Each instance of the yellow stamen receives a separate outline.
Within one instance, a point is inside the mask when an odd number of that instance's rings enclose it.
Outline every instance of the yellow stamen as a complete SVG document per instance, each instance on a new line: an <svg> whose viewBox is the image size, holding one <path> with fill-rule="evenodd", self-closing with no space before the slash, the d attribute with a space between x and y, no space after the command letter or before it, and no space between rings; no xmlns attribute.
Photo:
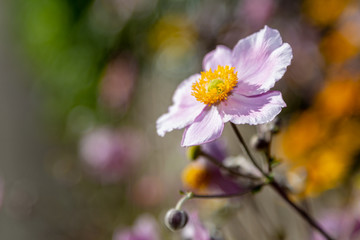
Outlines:
<svg viewBox="0 0 360 240"><path fill-rule="evenodd" d="M193 95L196 99L196 100L205 104L210 105L215 104L223 100L226 100L230 93L232 89L236 86L238 78L237 77L237 72L234 72L234 67L225 66L225 67L219 65L215 71L212 71L211 68L205 72L201 72L201 76L199 80L192 85L192 91L191 95Z"/></svg>
<svg viewBox="0 0 360 240"><path fill-rule="evenodd" d="M189 164L183 171L182 176L182 180L185 186L195 190L203 190L208 186L210 178L210 174L209 173L205 167L198 164Z"/></svg>

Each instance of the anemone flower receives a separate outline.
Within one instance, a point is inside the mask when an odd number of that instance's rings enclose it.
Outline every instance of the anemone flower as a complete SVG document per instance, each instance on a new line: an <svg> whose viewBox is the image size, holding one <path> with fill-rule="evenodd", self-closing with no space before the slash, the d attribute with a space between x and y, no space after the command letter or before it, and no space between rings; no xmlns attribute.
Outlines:
<svg viewBox="0 0 360 240"><path fill-rule="evenodd" d="M278 31L265 26L262 30L239 41L235 46L233 50L221 45L206 55L203 60L203 72L191 76L178 86L173 97L173 103L168 112L160 117L157 121L157 133L161 136L175 129L185 128L181 144L183 146L193 146L213 141L221 136L225 123L230 121L235 124L249 124L253 125L266 123L275 118L286 105L279 91L269 91L284 74L292 58L292 50L289 44L283 42Z"/></svg>

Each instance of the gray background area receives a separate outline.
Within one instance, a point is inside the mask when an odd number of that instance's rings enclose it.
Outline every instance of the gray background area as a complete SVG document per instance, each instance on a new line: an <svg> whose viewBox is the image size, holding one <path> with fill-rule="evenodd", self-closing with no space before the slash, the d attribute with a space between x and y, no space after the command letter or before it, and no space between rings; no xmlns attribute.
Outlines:
<svg viewBox="0 0 360 240"><path fill-rule="evenodd" d="M46 139L40 115L41 98L31 90L31 77L24 64L19 59L17 49L10 35L7 6L5 1L0 0L0 7L0 136L0 176L4 183L6 192L0 212L0 240L30 240L53 239L73 239L73 237L65 235L65 230L71 226L74 219L68 219L69 213L74 209L68 189L55 181L45 169L46 163L54 146Z"/></svg>

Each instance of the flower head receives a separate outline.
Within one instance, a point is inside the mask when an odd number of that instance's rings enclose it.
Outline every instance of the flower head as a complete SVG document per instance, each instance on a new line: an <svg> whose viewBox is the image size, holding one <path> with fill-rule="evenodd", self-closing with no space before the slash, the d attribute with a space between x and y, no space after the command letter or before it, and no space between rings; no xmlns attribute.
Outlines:
<svg viewBox="0 0 360 240"><path fill-rule="evenodd" d="M194 74L180 84L173 97L174 104L169 108L169 112L161 116L157 121L157 131L160 136L175 129L185 128L181 145L186 146L198 145L212 141L220 137L225 123L229 121L236 124L261 124L271 121L286 105L279 91L268 91L284 74L292 58L292 50L288 43L283 43L278 31L265 26L262 30L244 39L240 40L232 50L224 46L219 46L204 57L203 64L204 71L200 74Z"/></svg>

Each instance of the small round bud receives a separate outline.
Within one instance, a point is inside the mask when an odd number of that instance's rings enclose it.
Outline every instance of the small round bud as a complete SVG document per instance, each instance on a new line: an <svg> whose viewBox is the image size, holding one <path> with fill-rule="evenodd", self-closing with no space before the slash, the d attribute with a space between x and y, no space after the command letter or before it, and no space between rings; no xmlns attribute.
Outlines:
<svg viewBox="0 0 360 240"><path fill-rule="evenodd" d="M264 150L269 146L269 142L264 136L262 137L255 135L251 138L251 146L255 149L259 151Z"/></svg>
<svg viewBox="0 0 360 240"><path fill-rule="evenodd" d="M171 209L166 213L165 218L165 225L172 231L174 231L182 229L187 224L188 220L188 215L185 211L181 210L173 209Z"/></svg>
<svg viewBox="0 0 360 240"><path fill-rule="evenodd" d="M192 146L187 149L187 155L188 159L192 160L196 160L200 155L201 151L201 147L198 145L194 146Z"/></svg>

